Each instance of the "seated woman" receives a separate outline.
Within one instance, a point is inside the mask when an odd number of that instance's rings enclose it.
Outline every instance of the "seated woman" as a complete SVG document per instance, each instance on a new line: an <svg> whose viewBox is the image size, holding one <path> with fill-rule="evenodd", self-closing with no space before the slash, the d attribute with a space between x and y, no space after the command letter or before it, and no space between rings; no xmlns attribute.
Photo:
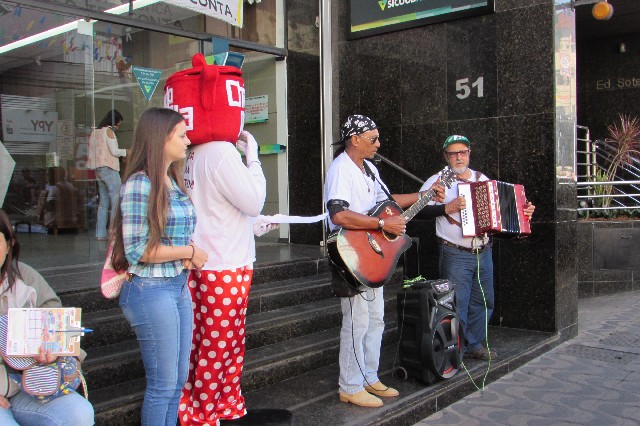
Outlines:
<svg viewBox="0 0 640 426"><path fill-rule="evenodd" d="M94 411L90 402L75 392L57 398L45 403L39 402L34 398L21 390L17 383L8 378L7 372L8 368L0 357L0 425L7 426L16 425L67 425L82 426L94 424ZM61 301L39 273L27 265L18 261L20 245L6 213L0 209L0 315L6 315L9 308L36 307L61 307ZM41 364L52 363L57 357L42 350L36 358Z"/></svg>

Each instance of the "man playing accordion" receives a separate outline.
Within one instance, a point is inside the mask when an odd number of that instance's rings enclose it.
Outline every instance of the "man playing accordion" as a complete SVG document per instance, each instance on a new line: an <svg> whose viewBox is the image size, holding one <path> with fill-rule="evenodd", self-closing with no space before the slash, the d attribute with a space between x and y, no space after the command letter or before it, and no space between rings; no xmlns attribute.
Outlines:
<svg viewBox="0 0 640 426"><path fill-rule="evenodd" d="M465 338L465 357L487 360L496 358L496 352L483 346L482 342L486 339L486 325L491 316L494 306L493 269L492 252L488 236L484 234L473 237L463 237L459 208L452 212L436 218L436 233L438 241L439 263L440 276L452 282L455 286L459 318L462 324ZM456 175L456 181L446 190L444 203L458 204L464 208L464 199L458 195L458 183L467 182L480 182L489 180L483 173L469 169L470 151L470 141L465 136L453 135L444 140L443 149L445 159ZM437 181L439 175L433 175L422 186L421 191L428 189ZM525 216L530 220L535 208L528 200L524 209Z"/></svg>

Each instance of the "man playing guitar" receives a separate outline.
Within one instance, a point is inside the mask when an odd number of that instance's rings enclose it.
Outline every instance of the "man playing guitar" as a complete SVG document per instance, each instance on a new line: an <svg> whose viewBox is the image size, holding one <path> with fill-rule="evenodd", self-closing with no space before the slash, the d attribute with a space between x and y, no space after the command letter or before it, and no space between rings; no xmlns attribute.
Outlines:
<svg viewBox="0 0 640 426"><path fill-rule="evenodd" d="M380 230L392 235L404 235L406 228L406 219L400 215L388 216L383 219L366 215L376 204L388 199L388 190L380 179L377 168L370 162L380 147L380 138L377 126L368 116L353 115L348 117L341 128L341 140L335 145L340 145L328 170L324 190L324 198L330 218L329 223L331 231L341 228L356 230ZM339 396L341 401L365 407L380 407L383 401L375 396L394 397L399 395L398 391L381 383L377 374L383 328L384 300L382 287L369 289L361 293L340 298L343 317L340 341L339 363L340 367L339 386ZM393 201L403 208L410 206L420 198L420 193L391 195ZM334 281L341 279L334 273ZM348 294L337 294L344 297Z"/></svg>

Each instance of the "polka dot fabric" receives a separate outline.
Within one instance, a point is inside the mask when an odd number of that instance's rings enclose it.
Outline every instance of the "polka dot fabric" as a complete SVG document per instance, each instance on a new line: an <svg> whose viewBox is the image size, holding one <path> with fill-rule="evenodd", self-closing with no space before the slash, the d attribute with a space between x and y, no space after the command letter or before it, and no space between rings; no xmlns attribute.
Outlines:
<svg viewBox="0 0 640 426"><path fill-rule="evenodd" d="M246 415L246 410L240 386L245 350L245 322L249 292L253 274L253 270L250 266L233 270L192 272L189 282L193 302L194 316L194 324L189 376L181 397L179 409L179 418L182 425L217 425L219 419L235 419Z"/></svg>

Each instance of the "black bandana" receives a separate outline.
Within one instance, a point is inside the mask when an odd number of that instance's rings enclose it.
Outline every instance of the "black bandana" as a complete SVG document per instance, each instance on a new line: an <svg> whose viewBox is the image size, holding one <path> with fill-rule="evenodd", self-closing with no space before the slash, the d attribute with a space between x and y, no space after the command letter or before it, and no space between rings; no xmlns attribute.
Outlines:
<svg viewBox="0 0 640 426"><path fill-rule="evenodd" d="M350 115L346 120L341 127L341 138L339 142L334 143L334 145L343 144L345 143L347 139L354 135L358 135L377 128L377 126L374 121L370 118L366 116L362 115Z"/></svg>

